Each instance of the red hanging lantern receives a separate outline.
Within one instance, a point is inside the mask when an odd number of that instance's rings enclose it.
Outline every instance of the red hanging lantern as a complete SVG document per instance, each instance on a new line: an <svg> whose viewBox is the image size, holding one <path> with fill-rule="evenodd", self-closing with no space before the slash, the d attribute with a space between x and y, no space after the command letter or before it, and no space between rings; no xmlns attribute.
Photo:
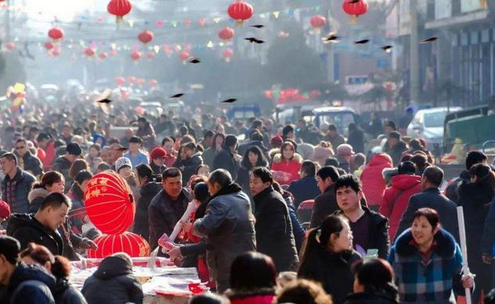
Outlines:
<svg viewBox="0 0 495 304"><path fill-rule="evenodd" d="M230 62L231 58L233 55L233 50L228 48L229 49L224 49L222 53L224 58L227 61L225 62Z"/></svg>
<svg viewBox="0 0 495 304"><path fill-rule="evenodd" d="M51 55L55 56L56 57L60 55L61 54L61 50L60 46L58 46L54 47L51 51Z"/></svg>
<svg viewBox="0 0 495 304"><path fill-rule="evenodd" d="M315 15L310 19L310 23L311 25L315 30L315 31L319 33L321 30L326 24L326 19L324 16L320 15Z"/></svg>
<svg viewBox="0 0 495 304"><path fill-rule="evenodd" d="M146 82L144 78L138 78L137 81L138 85L143 86Z"/></svg>
<svg viewBox="0 0 495 304"><path fill-rule="evenodd" d="M152 59L155 57L155 53L151 51L146 53L146 57L151 60Z"/></svg>
<svg viewBox="0 0 495 304"><path fill-rule="evenodd" d="M57 41L63 38L64 36L64 32L61 28L55 27L48 31L48 36L55 41Z"/></svg>
<svg viewBox="0 0 495 304"><path fill-rule="evenodd" d="M103 52L99 54L99 57L101 60L105 60L108 56L109 55L105 52Z"/></svg>
<svg viewBox="0 0 495 304"><path fill-rule="evenodd" d="M183 52L179 53L179 57L181 61L185 63L191 56L189 52L187 51L181 51Z"/></svg>
<svg viewBox="0 0 495 304"><path fill-rule="evenodd" d="M111 14L116 16L116 20L119 24L119 22L123 22L123 17L129 13L131 11L132 7L131 3L127 0L112 0L108 3L107 10L110 14Z"/></svg>
<svg viewBox="0 0 495 304"><path fill-rule="evenodd" d="M115 82L117 86L121 86L125 84L125 78L123 77L117 77L115 80Z"/></svg>
<svg viewBox="0 0 495 304"><path fill-rule="evenodd" d="M112 49L114 50L111 50L109 54L111 57L115 57L118 53L117 49Z"/></svg>
<svg viewBox="0 0 495 304"><path fill-rule="evenodd" d="M129 76L127 79L130 84L135 84L136 82L136 77L132 76Z"/></svg>
<svg viewBox="0 0 495 304"><path fill-rule="evenodd" d="M128 229L133 223L135 215L135 204L131 189L124 179L114 172L107 171L97 174L90 179L85 194L85 203L87 213L91 221L98 229L107 234L117 234L122 233Z"/></svg>
<svg viewBox="0 0 495 304"><path fill-rule="evenodd" d="M233 38L235 34L235 33L234 29L228 27L224 27L226 28L223 28L219 31L218 36L221 39L227 41Z"/></svg>
<svg viewBox="0 0 495 304"><path fill-rule="evenodd" d="M5 44L6 49L10 51L14 50L16 48L16 44L13 42L9 42Z"/></svg>
<svg viewBox="0 0 495 304"><path fill-rule="evenodd" d="M125 233L114 235L102 235L96 238L94 241L98 246L98 249L94 250L88 250L87 253L89 258L104 258L118 252L124 252L128 254L132 257L148 257L150 254L150 247L146 240L139 235L135 234L131 232L123 232Z"/></svg>
<svg viewBox="0 0 495 304"><path fill-rule="evenodd" d="M142 32L138 35L138 40L144 44L146 44L150 42L154 39L154 35L151 31L147 30L146 30Z"/></svg>
<svg viewBox="0 0 495 304"><path fill-rule="evenodd" d="M158 81L155 79L150 79L149 82L150 87L154 87L153 88L157 86L158 85Z"/></svg>
<svg viewBox="0 0 495 304"><path fill-rule="evenodd" d="M362 15L366 13L368 10L369 6L366 0L344 0L342 7L345 13L352 16L348 23L350 24L354 24L357 22L357 18Z"/></svg>
<svg viewBox="0 0 495 304"><path fill-rule="evenodd" d="M84 50L84 54L89 57L91 57L95 55L95 50L93 48L89 47Z"/></svg>
<svg viewBox="0 0 495 304"><path fill-rule="evenodd" d="M236 20L236 25L238 26L242 26L243 22L251 18L253 14L254 13L253 8L250 4L242 0L235 0L228 8L228 14L232 19Z"/></svg>
<svg viewBox="0 0 495 304"><path fill-rule="evenodd" d="M131 59L135 62L136 62L141 58L142 54L140 52L136 51L135 51L133 52L132 52L130 56L131 56Z"/></svg>
<svg viewBox="0 0 495 304"><path fill-rule="evenodd" d="M53 49L54 45L52 42L46 42L44 45L45 49L49 50Z"/></svg>

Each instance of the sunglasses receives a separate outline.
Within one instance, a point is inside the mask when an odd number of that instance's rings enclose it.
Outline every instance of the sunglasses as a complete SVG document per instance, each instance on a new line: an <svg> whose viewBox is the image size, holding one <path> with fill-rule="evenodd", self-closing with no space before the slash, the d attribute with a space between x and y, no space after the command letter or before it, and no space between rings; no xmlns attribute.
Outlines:
<svg viewBox="0 0 495 304"><path fill-rule="evenodd" d="M25 146L19 146L21 147L16 147L16 150L20 150L26 148Z"/></svg>

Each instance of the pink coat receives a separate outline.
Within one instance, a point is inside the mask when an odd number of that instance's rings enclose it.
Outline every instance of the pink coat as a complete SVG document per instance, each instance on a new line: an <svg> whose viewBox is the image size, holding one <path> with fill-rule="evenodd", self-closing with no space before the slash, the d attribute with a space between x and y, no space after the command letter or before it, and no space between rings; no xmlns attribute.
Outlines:
<svg viewBox="0 0 495 304"><path fill-rule="evenodd" d="M386 187L386 184L384 180L381 172L385 169L393 167L392 160L387 154L375 154L368 165L363 170L360 177L362 184L363 191L367 200L369 206L377 206L381 205L382 201L382 194Z"/></svg>
<svg viewBox="0 0 495 304"><path fill-rule="evenodd" d="M420 186L421 176L404 174L394 176L391 180L391 186L386 189L383 194L383 203L380 207L379 212L386 217L389 218L389 236L391 241L394 240L396 234L403 214L407 208L410 197L415 194L421 192L421 184ZM403 191L402 192L398 195L399 191Z"/></svg>

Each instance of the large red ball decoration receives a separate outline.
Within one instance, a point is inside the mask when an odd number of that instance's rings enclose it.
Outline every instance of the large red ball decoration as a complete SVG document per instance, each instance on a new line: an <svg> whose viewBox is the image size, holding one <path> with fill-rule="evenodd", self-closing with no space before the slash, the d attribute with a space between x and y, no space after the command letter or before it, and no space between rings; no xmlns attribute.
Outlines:
<svg viewBox="0 0 495 304"><path fill-rule="evenodd" d="M136 62L141 58L142 54L140 52L136 51L135 51L133 52L132 52L130 56L131 56L131 59L135 62Z"/></svg>
<svg viewBox="0 0 495 304"><path fill-rule="evenodd" d="M135 202L130 187L124 179L114 172L102 172L92 177L88 184L85 194L86 211L92 223L105 234L117 234L125 232L133 223L135 215Z"/></svg>
<svg viewBox="0 0 495 304"><path fill-rule="evenodd" d="M219 32L218 35L220 39L228 41L234 37L235 33L234 29L233 29L229 27L224 27L226 28L222 28Z"/></svg>
<svg viewBox="0 0 495 304"><path fill-rule="evenodd" d="M151 31L147 30L146 30L142 32L138 35L138 40L144 44L146 44L150 42L154 39L154 35Z"/></svg>
<svg viewBox="0 0 495 304"><path fill-rule="evenodd" d="M123 77L117 77L115 81L115 83L119 86L123 86L121 85L125 84L125 78Z"/></svg>
<svg viewBox="0 0 495 304"><path fill-rule="evenodd" d="M243 22L251 18L254 12L253 7L248 3L242 0L235 0L228 8L228 14L232 19L236 20L238 26L242 26Z"/></svg>
<svg viewBox="0 0 495 304"><path fill-rule="evenodd" d="M222 53L224 58L228 63L233 55L233 50L231 49L224 49Z"/></svg>
<svg viewBox="0 0 495 304"><path fill-rule="evenodd" d="M187 51L181 51L183 52L179 53L179 56L180 60L184 62L188 60L191 56L189 52Z"/></svg>
<svg viewBox="0 0 495 304"><path fill-rule="evenodd" d="M310 20L311 26L315 29L321 30L326 24L326 19L324 16L320 15L314 15Z"/></svg>
<svg viewBox="0 0 495 304"><path fill-rule="evenodd" d="M349 15L351 15L351 19L349 21L350 24L354 24L357 22L357 18L367 12L369 6L366 0L344 0L342 7L345 13Z"/></svg>
<svg viewBox="0 0 495 304"><path fill-rule="evenodd" d="M61 28L55 27L48 31L48 36L52 39L56 41L63 38L64 36L64 32Z"/></svg>
<svg viewBox="0 0 495 304"><path fill-rule="evenodd" d="M139 235L135 234L131 232L126 232L116 235L102 235L96 238L94 241L98 246L98 249L94 250L88 250L87 254L89 258L104 258L118 252L124 252L128 254L132 257L148 257L150 254L150 247L146 240Z"/></svg>
<svg viewBox="0 0 495 304"><path fill-rule="evenodd" d="M117 23L118 22L123 22L123 17L129 13L131 11L132 7L131 3L127 0L111 0L108 5L107 7L107 11L111 14L116 16Z"/></svg>

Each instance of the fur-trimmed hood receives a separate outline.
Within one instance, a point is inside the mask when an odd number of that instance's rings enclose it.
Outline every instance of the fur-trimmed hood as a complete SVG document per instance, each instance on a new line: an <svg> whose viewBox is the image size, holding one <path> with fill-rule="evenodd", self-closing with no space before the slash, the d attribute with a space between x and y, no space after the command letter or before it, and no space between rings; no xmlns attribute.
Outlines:
<svg viewBox="0 0 495 304"><path fill-rule="evenodd" d="M35 199L39 198L44 199L50 192L44 188L38 188L30 191L28 195L28 200L31 204Z"/></svg>
<svg viewBox="0 0 495 304"><path fill-rule="evenodd" d="M436 246L434 247L434 251L443 258L449 258L454 256L456 248L456 243L454 238L452 235L442 228L441 228L434 237L434 242L436 242ZM411 228L409 229L403 232L396 240L395 249L398 255L405 256L410 256L419 250L416 247L410 244L413 239Z"/></svg>
<svg viewBox="0 0 495 304"><path fill-rule="evenodd" d="M280 153L278 153L274 155L273 159L273 163L280 163L282 160L282 154ZM298 163L302 163L303 161L303 159L301 155L297 153L294 153L292 160L298 162Z"/></svg>

